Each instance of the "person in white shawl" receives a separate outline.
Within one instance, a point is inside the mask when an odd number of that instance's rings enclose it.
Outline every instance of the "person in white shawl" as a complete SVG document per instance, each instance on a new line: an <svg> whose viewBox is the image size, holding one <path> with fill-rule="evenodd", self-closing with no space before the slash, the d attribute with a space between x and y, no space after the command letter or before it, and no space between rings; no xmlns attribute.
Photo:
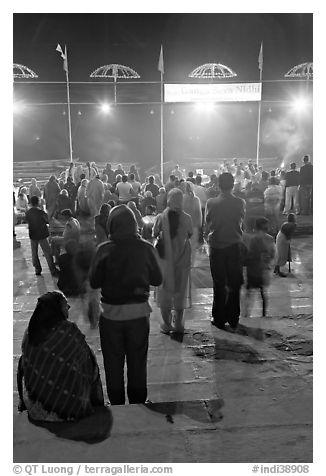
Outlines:
<svg viewBox="0 0 326 476"><path fill-rule="evenodd" d="M99 211L103 201L105 191L104 186L102 182L99 177L100 176L95 176L87 185L87 201L91 217L94 217L99 214Z"/></svg>
<svg viewBox="0 0 326 476"><path fill-rule="evenodd" d="M163 333L176 332L183 333L184 329L184 310L186 306L187 293L189 286L191 263L191 248L190 241L193 231L192 219L188 214L183 211L183 195L180 189L173 189L168 193L167 206L165 211L158 215L154 223L153 230L153 236L158 238L159 234L163 240L164 246L164 256L160 258L163 275L163 284L158 288L157 297L157 301L161 311L163 322L161 329ZM172 325L172 310L175 310L175 317L174 328Z"/></svg>
<svg viewBox="0 0 326 476"><path fill-rule="evenodd" d="M194 265L195 256L196 250L198 247L199 233L202 223L202 215L201 204L199 198L195 195L192 182L185 182L185 192L183 198L183 203L184 211L190 215L192 220L193 228L193 234L191 238L192 258L192 265Z"/></svg>

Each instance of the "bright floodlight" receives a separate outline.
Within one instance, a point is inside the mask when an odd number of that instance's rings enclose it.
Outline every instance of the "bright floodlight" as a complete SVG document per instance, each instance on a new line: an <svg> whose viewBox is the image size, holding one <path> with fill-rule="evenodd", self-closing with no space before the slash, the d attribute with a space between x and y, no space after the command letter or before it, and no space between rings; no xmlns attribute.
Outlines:
<svg viewBox="0 0 326 476"><path fill-rule="evenodd" d="M21 102L16 101L16 102L13 103L13 113L16 115L22 113L25 108L25 105Z"/></svg>
<svg viewBox="0 0 326 476"><path fill-rule="evenodd" d="M195 105L195 109L199 112L211 113L212 112L215 110L215 104L210 102L204 102L200 103L196 103Z"/></svg>
<svg viewBox="0 0 326 476"><path fill-rule="evenodd" d="M105 114L107 114L111 112L111 105L107 103L103 103L101 106L101 111Z"/></svg>
<svg viewBox="0 0 326 476"><path fill-rule="evenodd" d="M308 102L307 98L302 97L294 100L292 104L293 109L297 112L303 112L308 109L309 104L309 100Z"/></svg>

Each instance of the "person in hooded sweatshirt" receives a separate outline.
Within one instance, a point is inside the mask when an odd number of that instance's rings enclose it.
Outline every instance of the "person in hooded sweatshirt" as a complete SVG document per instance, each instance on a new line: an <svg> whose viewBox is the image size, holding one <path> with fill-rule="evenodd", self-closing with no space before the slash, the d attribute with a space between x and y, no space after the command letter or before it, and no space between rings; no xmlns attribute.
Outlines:
<svg viewBox="0 0 326 476"><path fill-rule="evenodd" d="M125 205L118 205L110 211L108 223L109 240L99 245L92 263L90 271L90 284L93 289L101 288L101 303L102 311L99 324L101 344L105 371L108 397L112 405L125 404L124 366L126 359L128 380L127 389L129 403L145 403L147 398L147 362L149 327L149 319L151 308L148 302L150 286L159 286L162 281L162 275L156 251L151 244L141 238L137 233L137 223L134 214L130 208Z"/></svg>

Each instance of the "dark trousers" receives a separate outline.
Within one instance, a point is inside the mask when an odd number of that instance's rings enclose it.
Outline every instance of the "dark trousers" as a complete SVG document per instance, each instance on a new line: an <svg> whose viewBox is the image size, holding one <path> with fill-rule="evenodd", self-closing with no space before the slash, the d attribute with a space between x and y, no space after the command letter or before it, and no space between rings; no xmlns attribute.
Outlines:
<svg viewBox="0 0 326 476"><path fill-rule="evenodd" d="M299 190L300 210L301 213L304 214L309 215L307 214L312 214L312 203L313 195L312 193L313 189L312 185L300 185Z"/></svg>
<svg viewBox="0 0 326 476"><path fill-rule="evenodd" d="M199 244L203 244L204 242L204 233L205 215L205 208L201 208L202 216L201 225L199 229L198 245Z"/></svg>
<svg viewBox="0 0 326 476"><path fill-rule="evenodd" d="M38 245L40 245L46 259L49 268L52 273L55 269L55 265L54 264L50 246L47 238L43 238L45 239L37 240L30 240L31 246L32 258L32 262L36 272L39 273L42 271L42 267L39 259L38 252Z"/></svg>
<svg viewBox="0 0 326 476"><path fill-rule="evenodd" d="M110 320L101 315L99 324L101 344L106 378L107 392L111 405L125 404L124 364L126 359L127 367L127 391L129 403L144 403L147 398L147 362L149 327L149 317L143 317L131 320L121 321Z"/></svg>
<svg viewBox="0 0 326 476"><path fill-rule="evenodd" d="M222 249L210 248L210 265L213 282L213 297L212 316L217 325L222 325L228 322L231 326L235 327L239 321L240 309L240 289L243 282L242 267L240 253L240 246L236 244Z"/></svg>

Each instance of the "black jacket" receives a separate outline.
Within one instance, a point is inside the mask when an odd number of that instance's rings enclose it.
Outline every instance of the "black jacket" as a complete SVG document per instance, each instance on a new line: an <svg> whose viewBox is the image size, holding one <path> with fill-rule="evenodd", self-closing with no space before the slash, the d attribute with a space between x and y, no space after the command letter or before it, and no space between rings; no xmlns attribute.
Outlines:
<svg viewBox="0 0 326 476"><path fill-rule="evenodd" d="M287 172L286 173L285 177L286 183L286 187L297 186L300 184L300 172L296 170L292 170Z"/></svg>
<svg viewBox="0 0 326 476"><path fill-rule="evenodd" d="M117 241L110 240L99 245L90 270L90 283L92 288L101 288L102 302L109 304L125 304L141 302L146 302L149 296L149 289L150 285L157 286L161 284L162 280L162 273L159 264L156 251L151 244L137 236Z"/></svg>
<svg viewBox="0 0 326 476"><path fill-rule="evenodd" d="M46 238L49 236L48 223L49 223L47 214L42 210L36 207L31 207L26 213L26 220L28 224L29 228L29 235L30 239L35 240L41 240Z"/></svg>
<svg viewBox="0 0 326 476"><path fill-rule="evenodd" d="M309 162L307 163L301 167L300 172L300 185L312 185L313 183L313 167L311 163Z"/></svg>

